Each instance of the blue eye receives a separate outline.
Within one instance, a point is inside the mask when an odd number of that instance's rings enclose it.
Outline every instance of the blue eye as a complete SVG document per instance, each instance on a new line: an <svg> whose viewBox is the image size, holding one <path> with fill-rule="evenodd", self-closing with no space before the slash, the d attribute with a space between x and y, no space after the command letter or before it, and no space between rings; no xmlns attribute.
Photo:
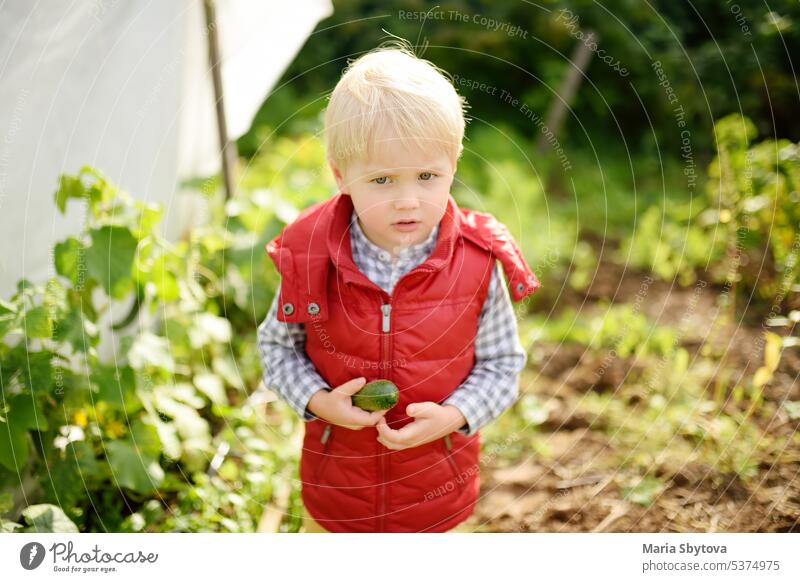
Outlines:
<svg viewBox="0 0 800 582"><path fill-rule="evenodd" d="M423 172L419 174L419 178L424 181L428 181L434 178L434 174L430 172Z"/></svg>
<svg viewBox="0 0 800 582"><path fill-rule="evenodd" d="M388 177L384 176L371 180L374 182L378 184L384 184L388 181Z"/></svg>

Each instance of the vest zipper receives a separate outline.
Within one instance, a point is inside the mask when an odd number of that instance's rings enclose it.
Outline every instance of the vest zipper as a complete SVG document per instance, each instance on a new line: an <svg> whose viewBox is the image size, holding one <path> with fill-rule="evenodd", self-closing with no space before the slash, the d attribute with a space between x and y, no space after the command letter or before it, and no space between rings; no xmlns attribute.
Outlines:
<svg viewBox="0 0 800 582"><path fill-rule="evenodd" d="M384 304L381 306L382 316L382 332L386 333L390 331L390 322L391 304Z"/></svg>
<svg viewBox="0 0 800 582"><path fill-rule="evenodd" d="M391 323L390 319L391 313L391 297L389 303L381 305L382 322L381 325L382 334L381 339L381 358L383 362L389 361L389 347ZM384 531L384 518L386 502L386 487L385 483L386 479L385 456L385 452L380 449L380 479L379 504L379 524L378 531ZM391 375L387 367L387 376Z"/></svg>

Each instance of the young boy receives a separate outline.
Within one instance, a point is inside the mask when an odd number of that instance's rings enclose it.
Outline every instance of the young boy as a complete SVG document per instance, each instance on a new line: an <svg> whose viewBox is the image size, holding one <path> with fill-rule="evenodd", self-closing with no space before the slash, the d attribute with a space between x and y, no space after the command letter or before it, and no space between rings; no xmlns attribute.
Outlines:
<svg viewBox="0 0 800 582"><path fill-rule="evenodd" d="M259 329L259 344L265 371L264 380L306 420L300 470L307 531L360 532L442 532L454 528L471 514L478 496L479 429L508 408L516 398L519 373L526 363L511 303L495 260L499 259L517 302L541 286L505 226L488 214L459 208L449 193L463 145L464 102L438 68L402 48L383 48L370 52L350 64L331 95L326 114L327 157L340 191L331 199L307 208L266 247L282 278L271 309ZM388 411L367 412L353 406L350 397L368 381L387 379L399 386L400 402Z"/></svg>

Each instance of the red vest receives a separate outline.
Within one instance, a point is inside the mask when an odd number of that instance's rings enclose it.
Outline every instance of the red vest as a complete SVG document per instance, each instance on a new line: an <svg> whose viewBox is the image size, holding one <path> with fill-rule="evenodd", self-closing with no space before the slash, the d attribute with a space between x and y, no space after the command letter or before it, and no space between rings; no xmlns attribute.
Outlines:
<svg viewBox="0 0 800 582"><path fill-rule="evenodd" d="M306 325L306 353L331 388L357 377L392 380L400 390L400 402L384 416L392 428L399 428L413 420L404 413L411 402L433 401L441 403L468 377L474 365L474 339L496 258L500 260L515 302L536 291L540 285L505 226L488 214L459 208L450 195L434 250L424 262L399 279L390 296L368 279L352 260L349 226L353 204L348 195L339 194L306 210L265 247L282 277L278 319ZM450 529L471 515L478 493L479 434L468 437L458 432L426 444L394 452L378 442L374 426L355 431L317 419L306 423L300 469L303 502L311 515L327 530L337 532L442 532Z"/></svg>

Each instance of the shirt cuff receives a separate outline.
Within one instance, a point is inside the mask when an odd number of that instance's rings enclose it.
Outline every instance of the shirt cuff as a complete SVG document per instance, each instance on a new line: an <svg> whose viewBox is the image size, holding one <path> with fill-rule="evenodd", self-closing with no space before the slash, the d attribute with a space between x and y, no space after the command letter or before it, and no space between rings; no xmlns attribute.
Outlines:
<svg viewBox="0 0 800 582"><path fill-rule="evenodd" d="M479 409L480 404L463 391L457 390L446 399L442 404L455 406L464 416L467 422L456 431L467 436L475 435L480 427L480 421L481 415Z"/></svg>
<svg viewBox="0 0 800 582"><path fill-rule="evenodd" d="M279 380L275 379L276 383L292 386L291 390L284 390L285 396L288 403L297 413L300 417L307 421L316 420L318 417L309 411L307 407L312 396L321 389L331 389L317 371L307 365L294 370L292 374Z"/></svg>

